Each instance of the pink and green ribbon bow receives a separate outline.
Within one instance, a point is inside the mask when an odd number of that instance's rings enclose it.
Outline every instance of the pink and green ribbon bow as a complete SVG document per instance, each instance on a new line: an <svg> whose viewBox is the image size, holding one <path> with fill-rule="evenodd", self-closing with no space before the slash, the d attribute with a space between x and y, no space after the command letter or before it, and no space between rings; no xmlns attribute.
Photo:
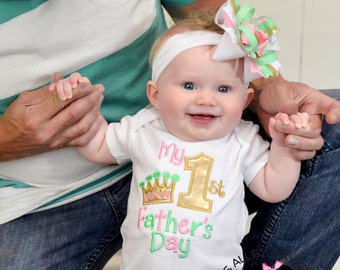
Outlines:
<svg viewBox="0 0 340 270"><path fill-rule="evenodd" d="M249 5L240 6L237 0L230 0L222 6L217 13L215 21L219 26L225 30L221 42L217 47L214 59L222 61L245 57L245 80L248 82L260 77L267 77L277 75L280 67L278 60L278 55L279 47L277 39L278 28L270 17L258 17L255 13L255 9Z"/></svg>

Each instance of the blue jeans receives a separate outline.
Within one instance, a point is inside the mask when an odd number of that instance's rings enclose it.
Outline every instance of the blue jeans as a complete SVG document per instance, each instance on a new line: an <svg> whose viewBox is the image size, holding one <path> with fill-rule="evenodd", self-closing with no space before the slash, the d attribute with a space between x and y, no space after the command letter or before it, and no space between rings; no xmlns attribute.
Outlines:
<svg viewBox="0 0 340 270"><path fill-rule="evenodd" d="M120 227L126 215L127 200L130 187L131 174L110 188L69 204L55 208L27 215L8 223L0 225L0 270L39 270L46 269L57 270L102 269L108 260L121 248L122 242Z"/></svg>
<svg viewBox="0 0 340 270"><path fill-rule="evenodd" d="M257 266L261 261L272 265L277 259L297 270L303 269L330 270L338 258L340 249L339 183L340 167L338 163L340 159L340 124L330 126L325 123L323 131L325 145L316 157L304 163L299 183L290 198L279 204L269 204L262 202L255 198L246 198L250 209L256 210L257 214L253 221L250 234L246 236L243 242L245 257L245 269L250 269ZM130 175L120 182L105 190L72 203L66 205L36 213L30 214L0 226L0 270L21 270L58 269L67 270L90 269L101 269L115 252L120 249L122 242L120 231L121 224L126 214L127 199L130 186ZM337 94L339 99L340 90L329 94Z"/></svg>

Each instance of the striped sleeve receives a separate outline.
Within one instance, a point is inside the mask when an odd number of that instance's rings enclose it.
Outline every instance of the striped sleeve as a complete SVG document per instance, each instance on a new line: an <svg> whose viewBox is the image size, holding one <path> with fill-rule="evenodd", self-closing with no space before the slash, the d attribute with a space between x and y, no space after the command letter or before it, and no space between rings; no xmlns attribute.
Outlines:
<svg viewBox="0 0 340 270"><path fill-rule="evenodd" d="M194 0L163 0L162 3L163 4L169 6L176 7L180 7L188 5L196 1Z"/></svg>

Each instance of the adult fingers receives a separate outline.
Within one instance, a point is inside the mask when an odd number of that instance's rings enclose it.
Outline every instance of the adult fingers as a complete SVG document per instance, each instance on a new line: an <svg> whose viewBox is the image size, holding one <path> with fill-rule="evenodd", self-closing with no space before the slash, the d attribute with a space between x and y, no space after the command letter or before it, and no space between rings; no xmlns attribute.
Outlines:
<svg viewBox="0 0 340 270"><path fill-rule="evenodd" d="M315 114L324 115L326 120L329 124L333 124L339 122L340 122L340 102L337 100L319 91L312 89L307 90L302 88L300 92L298 87L296 93L295 93L300 101L300 107L299 112L307 112L312 115Z"/></svg>
<svg viewBox="0 0 340 270"><path fill-rule="evenodd" d="M304 150L300 150L292 148L290 148L291 153L296 159L301 161L304 160L310 159L313 158L316 152L315 150L313 151Z"/></svg>
<svg viewBox="0 0 340 270"><path fill-rule="evenodd" d="M316 151L320 149L322 146L324 142L322 136L320 135L317 137L313 138L309 138L292 135L287 135L285 140L286 144L286 146L290 148L294 157L298 159L299 160L303 160L310 159L315 155Z"/></svg>
<svg viewBox="0 0 340 270"><path fill-rule="evenodd" d="M318 110L321 114L325 115L325 120L330 124L334 124L340 122L340 103L339 101L327 96L322 96L322 100L321 98L319 105L318 103Z"/></svg>
<svg viewBox="0 0 340 270"><path fill-rule="evenodd" d="M102 121L105 121L102 116L98 113L94 114L91 115L96 116L93 120L92 123L87 130L86 133L83 134L78 137L74 138L70 140L65 144L68 146L83 146L87 144L98 132L98 131L102 125ZM84 121L87 116L80 120L83 121ZM89 121L87 118L86 121Z"/></svg>

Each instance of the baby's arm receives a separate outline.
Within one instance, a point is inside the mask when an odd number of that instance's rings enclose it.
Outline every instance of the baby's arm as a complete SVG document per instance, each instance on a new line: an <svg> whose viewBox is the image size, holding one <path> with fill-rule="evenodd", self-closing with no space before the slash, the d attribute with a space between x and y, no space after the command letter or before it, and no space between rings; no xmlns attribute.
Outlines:
<svg viewBox="0 0 340 270"><path fill-rule="evenodd" d="M95 163L110 164L115 164L117 163L116 159L112 156L108 146L106 142L106 130L107 132L108 125L107 121L100 115L98 119L97 123L99 126L98 132L96 134L86 145L79 147L77 147L78 151L82 154L83 157L90 161Z"/></svg>
<svg viewBox="0 0 340 270"><path fill-rule="evenodd" d="M269 202L278 202L287 198L293 190L299 177L300 169L301 165L300 161L296 159L292 153L293 149L286 147L284 142L286 134L278 132L275 128L276 121L280 121L286 125L293 123L296 129L306 129L310 128L309 121L310 119L308 113L298 113L292 116L282 113L278 113L274 118L270 119L269 125L269 129L272 139L269 156L269 160L265 167L258 173L249 186L250 190L262 199Z"/></svg>
<svg viewBox="0 0 340 270"><path fill-rule="evenodd" d="M96 134L87 144L76 148L81 153L83 157L92 162L97 163L111 164L116 163L116 159L112 156L106 143L106 132L108 124L102 115L98 115L96 123L98 130ZM89 79L80 75L79 73L72 73L68 78L60 80L56 83L54 83L49 86L49 91L59 94L60 99L64 100L69 99L73 97L73 89L77 87L79 83L91 83Z"/></svg>

